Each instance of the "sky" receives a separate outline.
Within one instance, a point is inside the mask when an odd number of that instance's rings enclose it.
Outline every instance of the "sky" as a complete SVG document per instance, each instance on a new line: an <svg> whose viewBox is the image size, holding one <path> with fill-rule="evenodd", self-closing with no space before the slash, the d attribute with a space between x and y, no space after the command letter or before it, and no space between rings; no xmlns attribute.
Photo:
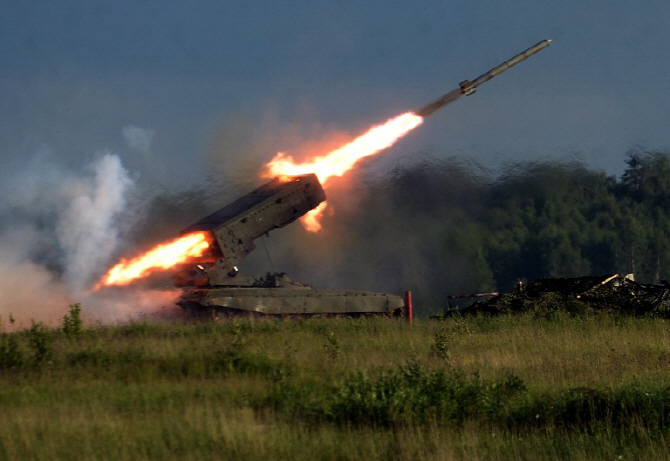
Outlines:
<svg viewBox="0 0 670 461"><path fill-rule="evenodd" d="M168 187L173 184L197 184L213 174L250 174L281 150L302 155L307 147L335 133L354 135L401 112L416 109L545 38L554 39L550 47L481 87L475 94L447 106L386 153L382 164L393 166L416 154L464 157L494 169L512 161L576 156L592 167L619 175L629 149L670 150L670 3L644 0L634 6L627 0L503 1L262 1L51 1L0 1L0 179L11 177L36 159L46 158L73 169L81 168L105 150L116 153L133 176Z"/></svg>

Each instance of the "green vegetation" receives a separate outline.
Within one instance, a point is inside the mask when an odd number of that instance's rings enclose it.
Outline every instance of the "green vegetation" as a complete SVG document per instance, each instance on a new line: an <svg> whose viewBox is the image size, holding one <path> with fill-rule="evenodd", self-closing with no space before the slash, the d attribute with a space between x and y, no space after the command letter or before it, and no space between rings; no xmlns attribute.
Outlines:
<svg viewBox="0 0 670 461"><path fill-rule="evenodd" d="M79 303L76 303L69 306L69 313L62 318L62 331L67 338L74 340L80 339L83 329L83 321L81 317L81 307Z"/></svg>
<svg viewBox="0 0 670 461"><path fill-rule="evenodd" d="M451 318L440 321L419 321L411 325L396 319L241 320L206 324L164 324L142 323L110 327L69 327L80 312L72 307L61 328L52 330L35 323L30 329L0 334L0 459L405 459L418 460L441 459L667 459L670 424L670 394L667 387L670 358L670 328L666 320L589 314L573 315L557 310L541 317L531 313L514 316Z"/></svg>

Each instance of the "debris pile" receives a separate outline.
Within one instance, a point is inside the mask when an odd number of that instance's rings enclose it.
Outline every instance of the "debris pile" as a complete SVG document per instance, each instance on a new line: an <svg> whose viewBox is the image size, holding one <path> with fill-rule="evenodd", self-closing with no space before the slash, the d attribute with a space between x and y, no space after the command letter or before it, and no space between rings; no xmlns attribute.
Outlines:
<svg viewBox="0 0 670 461"><path fill-rule="evenodd" d="M615 274L600 276L590 276L570 278L549 278L539 279L526 285L520 284L513 292L501 294L488 300L477 302L464 308L448 310L444 313L449 316L455 313L468 314L481 313L491 315L507 313L561 311L575 313L583 313L591 311L601 311L638 316L649 316L670 318L670 282L664 281L660 284L645 284L636 282L631 274L625 275Z"/></svg>

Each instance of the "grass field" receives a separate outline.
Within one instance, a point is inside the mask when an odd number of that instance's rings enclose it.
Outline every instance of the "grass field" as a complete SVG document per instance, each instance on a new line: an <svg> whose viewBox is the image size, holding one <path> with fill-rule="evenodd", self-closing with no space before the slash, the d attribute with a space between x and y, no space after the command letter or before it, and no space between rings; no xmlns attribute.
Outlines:
<svg viewBox="0 0 670 461"><path fill-rule="evenodd" d="M60 329L35 326L28 330L2 334L0 341L0 459L283 459L369 460L498 459L666 459L670 458L670 324L665 320L601 316L574 317L557 313L544 318L528 314L512 317L479 317L416 321L413 325L390 319L237 320L205 324L137 323L123 326L83 327L69 318Z"/></svg>

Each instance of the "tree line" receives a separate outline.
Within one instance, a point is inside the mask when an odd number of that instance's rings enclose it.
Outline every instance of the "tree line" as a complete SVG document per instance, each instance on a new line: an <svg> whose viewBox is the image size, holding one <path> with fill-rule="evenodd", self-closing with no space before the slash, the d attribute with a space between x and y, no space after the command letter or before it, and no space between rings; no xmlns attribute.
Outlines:
<svg viewBox="0 0 670 461"><path fill-rule="evenodd" d="M442 160L428 159L397 168L383 177L363 176L359 178L363 198L360 203L338 219L347 230L355 235L342 250L348 254L347 261L367 266L372 273L384 278L386 288L400 290L409 285L418 287L426 299L438 300L449 294L494 290L507 291L520 279L533 280L542 277L564 277L613 273L634 273L637 281L656 283L670 277L670 152L631 151L627 154L625 171L618 177L590 168L578 160L550 160L510 164L494 175L479 166L455 159Z"/></svg>

